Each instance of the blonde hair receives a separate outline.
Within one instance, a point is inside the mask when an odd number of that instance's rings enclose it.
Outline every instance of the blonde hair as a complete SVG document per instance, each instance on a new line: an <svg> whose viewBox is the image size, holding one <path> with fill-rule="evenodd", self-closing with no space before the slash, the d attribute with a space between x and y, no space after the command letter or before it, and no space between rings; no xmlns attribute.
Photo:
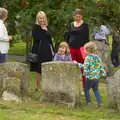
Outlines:
<svg viewBox="0 0 120 120"><path fill-rule="evenodd" d="M2 18L7 17L8 13L8 11L4 8L0 7L0 19L4 19Z"/></svg>
<svg viewBox="0 0 120 120"><path fill-rule="evenodd" d="M65 42L61 42L59 46L59 48L64 47L66 48L66 50L65 54L69 54L70 52L70 50L68 44Z"/></svg>
<svg viewBox="0 0 120 120"><path fill-rule="evenodd" d="M45 19L45 25L48 26L47 16L46 15L44 11L40 11L37 13L36 20L36 24L40 25L39 24L39 20L40 16L43 16Z"/></svg>
<svg viewBox="0 0 120 120"><path fill-rule="evenodd" d="M97 52L97 47L95 43L93 42L89 42L85 44L84 47L88 55L89 54L96 54Z"/></svg>

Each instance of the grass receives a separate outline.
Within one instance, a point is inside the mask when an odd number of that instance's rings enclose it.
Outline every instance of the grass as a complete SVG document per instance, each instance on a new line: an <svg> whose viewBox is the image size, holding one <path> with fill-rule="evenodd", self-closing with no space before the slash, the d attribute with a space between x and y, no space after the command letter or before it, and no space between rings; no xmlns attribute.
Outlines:
<svg viewBox="0 0 120 120"><path fill-rule="evenodd" d="M9 54L16 55L26 55L26 43L25 42L22 42L14 44L11 48L10 46Z"/></svg>
<svg viewBox="0 0 120 120"><path fill-rule="evenodd" d="M26 43L24 42L20 42L15 44L13 45L15 46L10 47L9 54L16 55L26 55ZM110 50L112 49L112 36L109 36Z"/></svg>
<svg viewBox="0 0 120 120"><path fill-rule="evenodd" d="M120 114L116 112L113 110L109 110L108 107L108 99L107 95L106 84L104 83L100 83L100 91L101 95L104 105L100 108L96 108L96 101L94 96L92 92L91 91L92 105L91 107L86 106L84 96L81 96L81 106L73 109L74 108L69 108L63 105L46 104L42 104L39 102L42 94L42 92L35 92L36 84L35 79L35 75L34 73L30 73L29 85L30 89L30 95L28 100L26 97L24 102L20 104L16 104L12 102L9 102L0 100L0 120L120 120ZM17 43L12 47L10 48L9 53L10 54L25 55L25 43ZM111 47L111 39L110 41L110 49Z"/></svg>
<svg viewBox="0 0 120 120"><path fill-rule="evenodd" d="M100 90L102 99L104 104L101 108L97 108L96 105L96 101L94 96L92 92L91 91L92 102L92 106L90 107L86 106L84 96L81 96L81 106L73 109L74 108L69 108L64 105L45 104L42 104L39 102L42 92L35 92L36 83L35 82L35 75L34 73L30 73L30 95L31 99L25 99L25 101L24 102L20 104L16 104L12 102L9 102L0 100L0 120L119 120L120 118L120 114L117 113L117 112L109 110L108 107L108 99L107 95L106 84L104 83L100 83Z"/></svg>

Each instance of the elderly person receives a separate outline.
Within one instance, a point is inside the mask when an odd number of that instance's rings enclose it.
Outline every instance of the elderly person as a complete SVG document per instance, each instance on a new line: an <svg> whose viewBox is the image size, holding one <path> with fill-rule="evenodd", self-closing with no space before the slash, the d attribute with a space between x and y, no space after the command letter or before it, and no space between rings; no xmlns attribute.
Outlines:
<svg viewBox="0 0 120 120"><path fill-rule="evenodd" d="M44 62L52 61L52 56L51 47L53 46L51 37L50 33L48 29L48 24L46 15L43 11L39 11L36 17L36 22L33 28L32 33L33 40L32 53L38 54L39 58L38 57L38 62L34 63L31 62L30 65L30 71L32 72L36 72L36 80L37 86L36 91L38 91L40 87L41 70L41 64Z"/></svg>
<svg viewBox="0 0 120 120"><path fill-rule="evenodd" d="M78 62L83 64L84 62L84 60L86 56L84 52L84 46L88 41L89 43L89 27L87 23L83 21L83 13L81 9L76 9L74 12L74 20L71 24L68 29L68 33L65 38L66 42L69 44L71 56L72 58L72 60L76 60ZM83 75L82 77L83 85L83 89L84 87L84 81L85 79Z"/></svg>
<svg viewBox="0 0 120 120"><path fill-rule="evenodd" d="M110 33L109 29L104 25L103 24L101 25L100 26L98 22L98 26L94 28L94 40L97 40L104 43L108 45L109 44L108 37L108 36Z"/></svg>
<svg viewBox="0 0 120 120"><path fill-rule="evenodd" d="M9 34L8 33L6 28L4 24L4 23L7 18L8 12L5 8L1 8L0 6L0 63L3 63L7 61L7 56L9 48L9 40L12 40L12 37L7 35Z"/></svg>

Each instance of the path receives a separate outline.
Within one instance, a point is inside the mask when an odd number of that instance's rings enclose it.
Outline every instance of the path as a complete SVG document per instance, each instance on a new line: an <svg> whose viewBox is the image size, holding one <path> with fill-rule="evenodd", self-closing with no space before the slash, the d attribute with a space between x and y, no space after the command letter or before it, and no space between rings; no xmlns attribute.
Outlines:
<svg viewBox="0 0 120 120"><path fill-rule="evenodd" d="M14 55L8 55L8 60L12 60L21 61L26 61L26 56Z"/></svg>

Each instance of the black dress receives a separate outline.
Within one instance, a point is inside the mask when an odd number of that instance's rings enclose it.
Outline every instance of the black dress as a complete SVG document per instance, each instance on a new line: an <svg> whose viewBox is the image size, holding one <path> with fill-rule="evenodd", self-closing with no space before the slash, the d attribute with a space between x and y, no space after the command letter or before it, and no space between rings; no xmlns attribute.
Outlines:
<svg viewBox="0 0 120 120"><path fill-rule="evenodd" d="M39 55L39 62L37 63L30 63L30 71L32 72L36 72L41 73L41 64L44 62L52 61L52 55L50 45L53 47L51 36L49 32L49 30L46 30L48 31L42 29L40 25L35 24L32 31L32 35L34 42L33 40L32 53L38 53ZM39 49L40 40L41 42L40 48Z"/></svg>

